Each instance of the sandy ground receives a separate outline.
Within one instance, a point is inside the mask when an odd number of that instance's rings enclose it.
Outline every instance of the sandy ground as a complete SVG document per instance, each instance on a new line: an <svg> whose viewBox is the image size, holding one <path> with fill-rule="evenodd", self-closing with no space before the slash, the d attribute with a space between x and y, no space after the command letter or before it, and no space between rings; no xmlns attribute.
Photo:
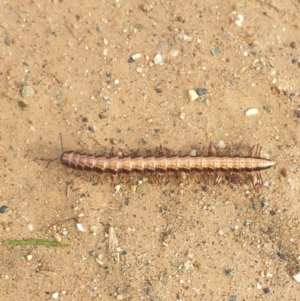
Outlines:
<svg viewBox="0 0 300 301"><path fill-rule="evenodd" d="M300 252L299 123L300 111L299 85L300 31L299 1L131 1L13 1L0 3L1 60L0 155L1 168L0 207L0 274L1 300L211 300L300 300L299 283L292 277L299 272ZM239 145L244 150L257 143L263 146L262 154L276 161L276 166L262 173L265 185L258 195L245 184L238 186L212 186L207 193L193 180L182 185L175 179L167 186L154 185L144 181L136 187L127 178L114 188L108 179L90 178L90 174L73 172L55 160L47 167L47 160L60 157L61 151L60 132L63 140L63 149L95 153L108 152L113 145L127 153L134 151L143 154L161 145L176 153L188 153L194 148L224 141L227 149ZM36 246L7 246L5 240L28 239L56 239L71 245L67 248ZM205 89L197 100L188 100L188 89ZM248 116L244 113L251 108L256 108L259 114ZM161 64L153 64L156 54L163 56Z"/></svg>

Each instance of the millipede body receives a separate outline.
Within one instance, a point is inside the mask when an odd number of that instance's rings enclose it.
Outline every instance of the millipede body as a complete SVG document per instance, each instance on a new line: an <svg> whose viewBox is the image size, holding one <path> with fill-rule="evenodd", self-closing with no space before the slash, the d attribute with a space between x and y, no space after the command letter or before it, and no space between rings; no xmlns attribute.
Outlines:
<svg viewBox="0 0 300 301"><path fill-rule="evenodd" d="M252 148L248 156L228 156L212 155L212 145L211 145L207 156L198 155L196 156L176 156L164 155L143 157L141 156L137 157L129 156L122 157L116 156L109 157L103 156L88 155L73 151L67 151L63 152L60 158L61 163L66 166L76 170L87 171L92 171L98 173L125 174L149 172L152 173L185 172L210 173L221 172L225 173L256 172L270 168L275 162L260 156L261 147L257 146Z"/></svg>

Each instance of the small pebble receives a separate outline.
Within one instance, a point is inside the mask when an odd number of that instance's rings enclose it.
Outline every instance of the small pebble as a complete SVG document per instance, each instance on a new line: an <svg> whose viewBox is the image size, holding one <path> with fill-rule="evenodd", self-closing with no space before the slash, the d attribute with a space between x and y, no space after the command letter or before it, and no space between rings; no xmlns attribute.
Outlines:
<svg viewBox="0 0 300 301"><path fill-rule="evenodd" d="M102 114L100 114L98 115L100 119L106 119L108 117Z"/></svg>
<svg viewBox="0 0 300 301"><path fill-rule="evenodd" d="M219 52L221 52L219 47L217 46L213 46L215 47L211 50L211 54L213 55L217 55L221 53Z"/></svg>
<svg viewBox="0 0 300 301"><path fill-rule="evenodd" d="M295 58L293 58L291 62L293 64L295 64L299 61Z"/></svg>
<svg viewBox="0 0 300 301"><path fill-rule="evenodd" d="M264 108L263 106L264 110L268 112L269 113L271 113L273 111L271 106L264 106Z"/></svg>
<svg viewBox="0 0 300 301"><path fill-rule="evenodd" d="M162 108L165 108L167 106L168 102L164 101L160 103L160 107Z"/></svg>
<svg viewBox="0 0 300 301"><path fill-rule="evenodd" d="M162 89L157 87L156 89L155 87L155 91L158 93L162 93Z"/></svg>
<svg viewBox="0 0 300 301"><path fill-rule="evenodd" d="M96 251L94 250L92 250L89 252L90 256L95 257L97 257L98 256Z"/></svg>
<svg viewBox="0 0 300 301"><path fill-rule="evenodd" d="M242 26L242 24L244 20L244 19L243 15L239 14L237 16L236 22L235 20L236 25L241 26Z"/></svg>
<svg viewBox="0 0 300 301"><path fill-rule="evenodd" d="M290 45L291 47L291 48L295 49L296 48L296 44L293 40L293 43L292 41Z"/></svg>
<svg viewBox="0 0 300 301"><path fill-rule="evenodd" d="M158 53L155 57L154 60L154 64L157 65L162 65L163 64L163 60L162 55Z"/></svg>
<svg viewBox="0 0 300 301"><path fill-rule="evenodd" d="M286 258L287 257L283 254L279 252L277 252L278 257L282 260L285 260Z"/></svg>
<svg viewBox="0 0 300 301"><path fill-rule="evenodd" d="M179 38L185 41L190 42L192 41L192 38L189 36L182 33L180 33L179 35L178 33L178 38Z"/></svg>
<svg viewBox="0 0 300 301"><path fill-rule="evenodd" d="M195 157L197 155L197 151L198 150L194 149L190 152L190 156Z"/></svg>
<svg viewBox="0 0 300 301"><path fill-rule="evenodd" d="M52 294L52 298L54 299L58 299L59 295L59 294L60 293L56 292Z"/></svg>
<svg viewBox="0 0 300 301"><path fill-rule="evenodd" d="M263 291L265 294L266 294L270 293L270 289L267 287L268 288L264 288Z"/></svg>
<svg viewBox="0 0 300 301"><path fill-rule="evenodd" d="M297 274L293 276L294 280L297 280L295 281L300 282L300 273Z"/></svg>
<svg viewBox="0 0 300 301"><path fill-rule="evenodd" d="M76 225L78 230L81 232L86 232L86 229L83 227L81 223L77 223Z"/></svg>
<svg viewBox="0 0 300 301"><path fill-rule="evenodd" d="M198 95L202 95L206 94L206 89L200 88L199 87L196 91Z"/></svg>
<svg viewBox="0 0 300 301"><path fill-rule="evenodd" d="M10 46L12 42L13 41L9 38L5 38L5 40L4 41L7 46Z"/></svg>
<svg viewBox="0 0 300 301"><path fill-rule="evenodd" d="M134 61L140 58L142 56L140 55L142 54L138 53L131 56L131 57Z"/></svg>
<svg viewBox="0 0 300 301"><path fill-rule="evenodd" d="M225 146L226 146L224 141L220 140L222 141L219 141L218 146L220 148L225 148Z"/></svg>
<svg viewBox="0 0 300 301"><path fill-rule="evenodd" d="M133 185L131 185L131 190L132 192L136 192L137 190L137 185L135 184Z"/></svg>
<svg viewBox="0 0 300 301"><path fill-rule="evenodd" d="M95 133L95 131L92 127L88 126L88 131L91 133Z"/></svg>
<svg viewBox="0 0 300 301"><path fill-rule="evenodd" d="M101 33L104 32L105 29L103 27L99 26L97 26L96 30Z"/></svg>
<svg viewBox="0 0 300 301"><path fill-rule="evenodd" d="M9 206L4 205L0 207L0 213L5 213L7 211L8 207Z"/></svg>
<svg viewBox="0 0 300 301"><path fill-rule="evenodd" d="M33 257L30 253L28 256L27 254L27 259L28 261L32 260Z"/></svg>
<svg viewBox="0 0 300 301"><path fill-rule="evenodd" d="M296 118L300 118L300 109L298 109L294 111L294 113L296 117Z"/></svg>
<svg viewBox="0 0 300 301"><path fill-rule="evenodd" d="M62 240L62 239L59 233L55 233L54 236L54 240L58 242L61 242Z"/></svg>
<svg viewBox="0 0 300 301"><path fill-rule="evenodd" d="M65 97L64 96L61 92L60 94L57 94L56 97L57 100L61 100Z"/></svg>
<svg viewBox="0 0 300 301"><path fill-rule="evenodd" d="M127 60L128 63L132 63L136 61L131 57Z"/></svg>
<svg viewBox="0 0 300 301"><path fill-rule="evenodd" d="M234 276L232 275L234 274L232 269L227 269L225 272L226 276L230 277Z"/></svg>
<svg viewBox="0 0 300 301"><path fill-rule="evenodd" d="M230 296L230 297L229 301L236 301L238 296L237 295L234 295Z"/></svg>
<svg viewBox="0 0 300 301"><path fill-rule="evenodd" d="M245 114L247 115L245 116L250 116L258 114L258 109L254 108L249 108L251 109L246 110Z"/></svg>
<svg viewBox="0 0 300 301"><path fill-rule="evenodd" d="M196 101L194 100L198 99L198 95L196 91L194 90L189 90L188 93L188 99L191 101Z"/></svg>
<svg viewBox="0 0 300 301"><path fill-rule="evenodd" d="M110 140L111 144L116 145L118 144L118 140L113 138L113 139Z"/></svg>
<svg viewBox="0 0 300 301"><path fill-rule="evenodd" d="M21 91L21 95L23 98L27 98L33 96L35 93L32 87L27 85L23 86Z"/></svg>
<svg viewBox="0 0 300 301"><path fill-rule="evenodd" d="M139 73L142 73L143 72L143 68L141 67L137 67L136 71Z"/></svg>
<svg viewBox="0 0 300 301"><path fill-rule="evenodd" d="M186 115L185 113L181 112L180 117L181 120L184 120Z"/></svg>
<svg viewBox="0 0 300 301"><path fill-rule="evenodd" d="M27 107L26 103L25 103L22 101L18 101L18 106L22 109Z"/></svg>
<svg viewBox="0 0 300 301"><path fill-rule="evenodd" d="M171 49L169 53L170 56L174 57L178 56L178 51L174 49Z"/></svg>

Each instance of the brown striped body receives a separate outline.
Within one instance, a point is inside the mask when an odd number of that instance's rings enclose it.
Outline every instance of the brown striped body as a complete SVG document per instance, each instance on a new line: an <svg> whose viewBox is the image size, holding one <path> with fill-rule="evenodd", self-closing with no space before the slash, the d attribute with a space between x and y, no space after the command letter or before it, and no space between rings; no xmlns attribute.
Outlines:
<svg viewBox="0 0 300 301"><path fill-rule="evenodd" d="M134 172L138 173L147 172L165 173L170 172L190 172L194 171L199 173L206 172L216 172L220 171L226 173L232 173L260 171L269 168L275 164L275 162L258 156L218 156L174 156L126 157L119 157L117 156L111 157L88 155L72 151L62 152L60 159L62 164L75 170L90 171L98 173L105 173L120 174L124 173L129 174Z"/></svg>

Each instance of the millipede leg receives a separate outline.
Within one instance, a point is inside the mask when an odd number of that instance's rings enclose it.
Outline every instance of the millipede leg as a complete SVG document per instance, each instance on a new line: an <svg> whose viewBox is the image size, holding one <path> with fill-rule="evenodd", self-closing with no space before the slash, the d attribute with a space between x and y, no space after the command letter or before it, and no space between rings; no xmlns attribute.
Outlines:
<svg viewBox="0 0 300 301"><path fill-rule="evenodd" d="M208 156L220 156L220 154L218 148L211 142L210 142L208 150Z"/></svg>

